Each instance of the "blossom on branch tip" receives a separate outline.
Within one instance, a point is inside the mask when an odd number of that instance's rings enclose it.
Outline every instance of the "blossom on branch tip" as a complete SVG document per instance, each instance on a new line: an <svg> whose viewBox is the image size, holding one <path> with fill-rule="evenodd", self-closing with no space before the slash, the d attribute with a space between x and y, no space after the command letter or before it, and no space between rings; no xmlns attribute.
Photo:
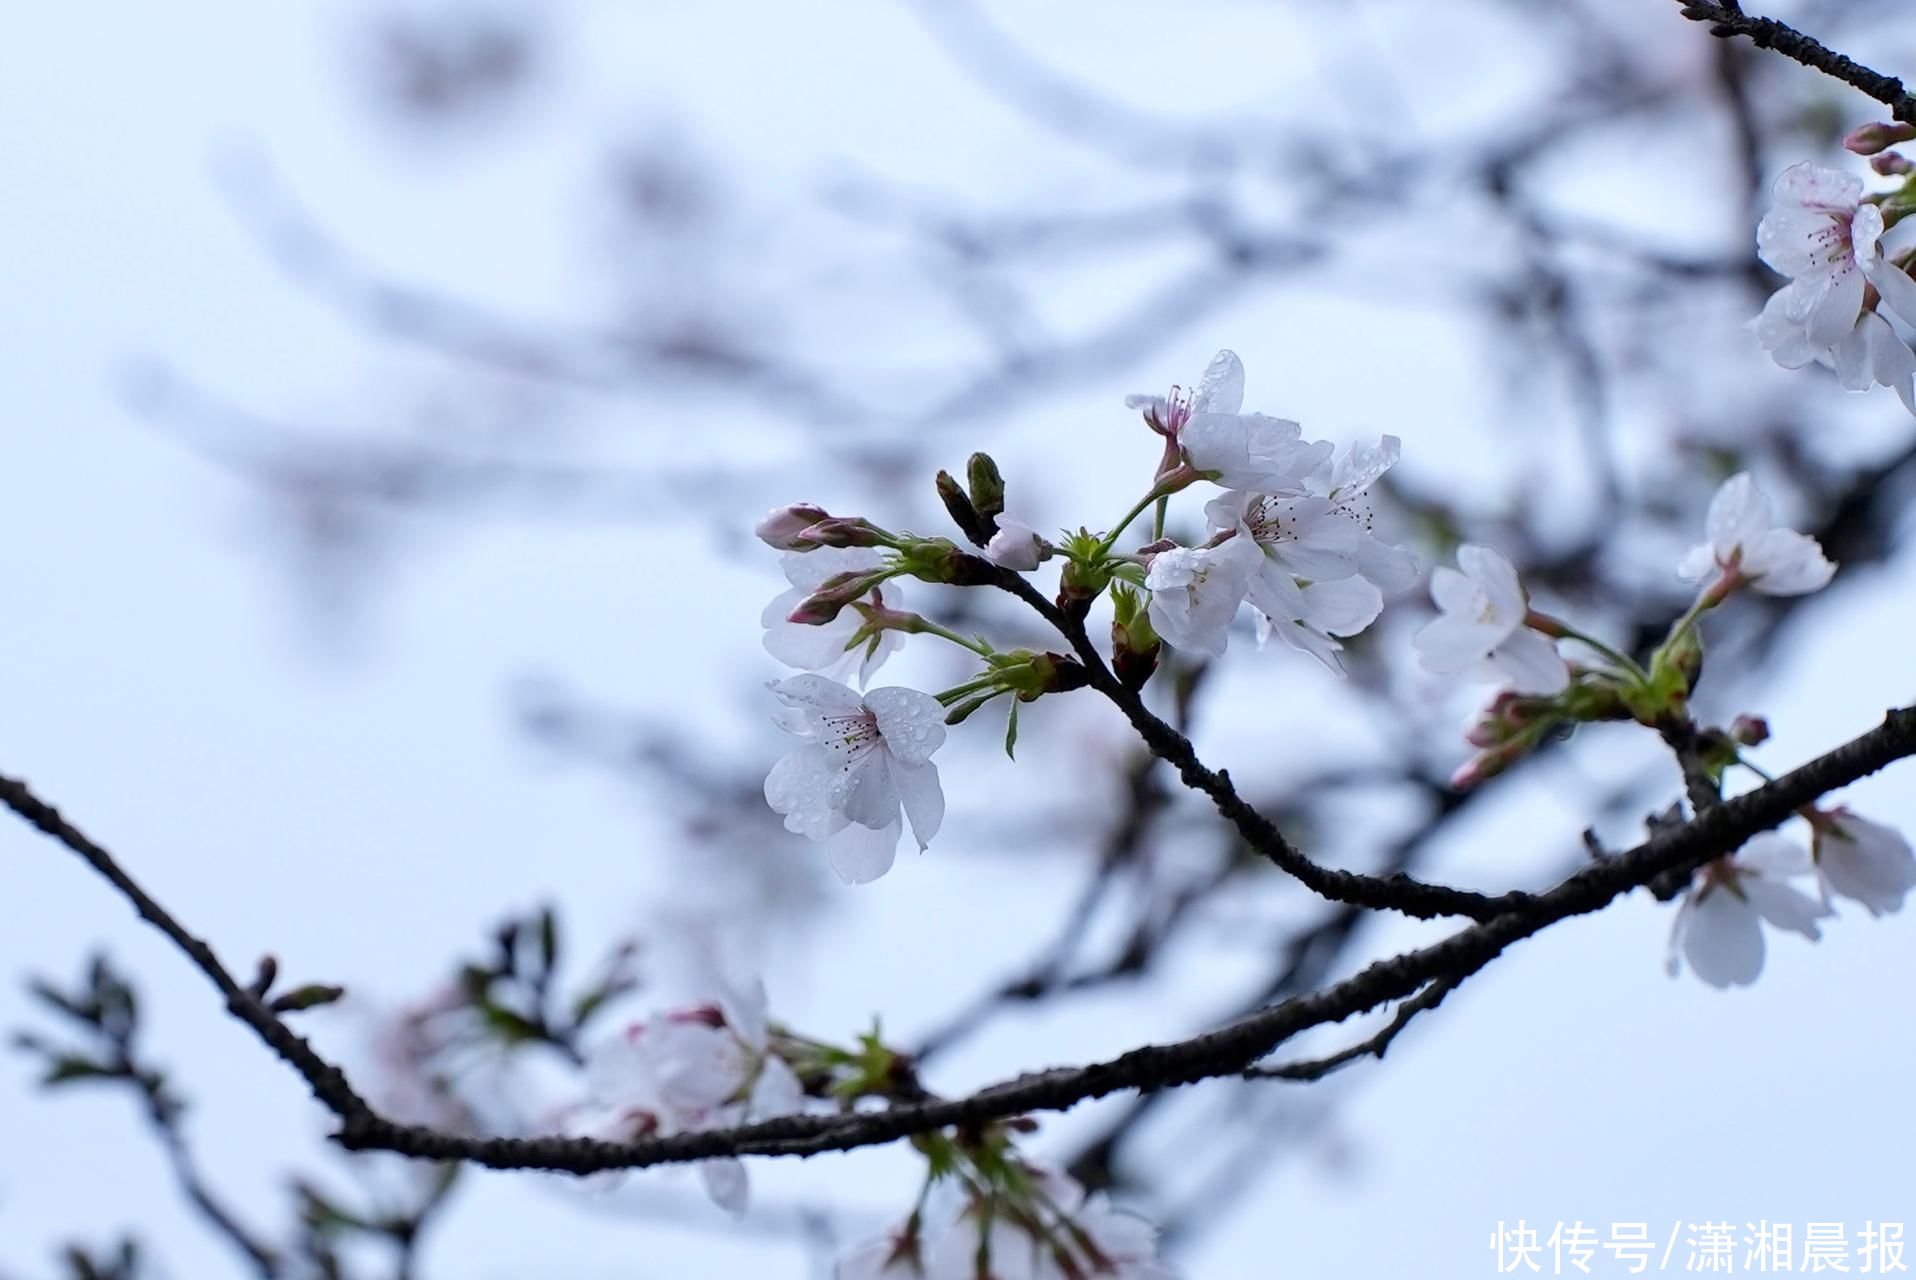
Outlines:
<svg viewBox="0 0 1916 1280"><path fill-rule="evenodd" d="M773 766L764 783L765 798L790 831L825 842L833 869L846 883L867 883L890 869L906 821L922 851L942 823L945 804L935 764L929 758L945 742L944 709L931 695L904 688L879 688L860 696L846 686L818 675L803 675L767 684L783 705L774 722L803 741Z"/></svg>
<svg viewBox="0 0 1916 1280"><path fill-rule="evenodd" d="M1329 458L1333 447L1326 441L1302 441L1300 425L1291 420L1241 413L1245 372L1236 354L1226 350L1214 357L1195 390L1188 393L1175 386L1168 397L1132 395L1125 404L1143 410L1147 424L1167 440L1160 476L1171 475L1181 464L1190 468L1183 482L1197 479L1196 473L1211 473L1222 486L1262 493L1299 494L1305 492L1307 476Z"/></svg>
<svg viewBox="0 0 1916 1280"><path fill-rule="evenodd" d="M1810 854L1798 844L1772 831L1753 836L1739 851L1698 869L1673 922L1666 967L1673 977L1679 972L1679 952L1699 978L1717 988L1752 984L1760 974L1765 954L1763 923L1817 940L1821 935L1817 921L1831 914L1828 906L1788 883L1789 879L1811 871Z"/></svg>
<svg viewBox="0 0 1916 1280"><path fill-rule="evenodd" d="M1158 636L1177 649L1219 657L1228 645L1228 630L1251 585L1252 577L1264 562L1264 555L1250 538L1233 534L1212 546L1196 548L1174 547L1152 556L1144 584L1152 592L1147 615Z"/></svg>
<svg viewBox="0 0 1916 1280"><path fill-rule="evenodd" d="M1900 910L1909 891L1916 887L1916 855L1900 832L1839 807L1813 815L1812 855L1825 903L1833 895L1860 902L1874 917Z"/></svg>
<svg viewBox="0 0 1916 1280"><path fill-rule="evenodd" d="M1438 674L1467 674L1474 678L1506 681L1516 692L1549 696L1568 688L1569 669L1550 638L1527 627L1528 601L1514 568L1505 557L1488 547L1464 543L1456 552L1462 572L1440 565L1432 573L1431 594L1441 613L1412 639L1424 668Z"/></svg>
<svg viewBox="0 0 1916 1280"><path fill-rule="evenodd" d="M1738 473L1724 482L1711 502L1706 521L1708 541L1693 548L1678 568L1682 578L1697 582L1718 574L1722 595L1744 585L1766 594L1782 596L1805 594L1819 589L1830 581L1837 567L1824 556L1819 544L1807 535L1774 525L1770 501L1747 473Z"/></svg>
<svg viewBox="0 0 1916 1280"><path fill-rule="evenodd" d="M1760 342L1782 368L1800 368L1820 358L1830 359L1847 389L1862 390L1877 382L1895 388L1907 407L1916 413L1916 358L1873 307L1864 286L1872 286L1877 297L1906 322L1916 323L1916 281L1885 258L1880 243L1886 225L1880 207L1862 199L1862 180L1844 172L1816 167L1805 162L1784 170L1773 187L1773 204L1756 231L1759 255L1768 266L1792 279L1769 299L1753 324Z"/></svg>
<svg viewBox="0 0 1916 1280"><path fill-rule="evenodd" d="M764 649L779 661L794 668L836 676L849 672L855 665L861 686L884 661L903 644L903 634L894 630L880 630L851 648L864 623L857 611L839 608L829 622L817 623L794 619L807 616L799 612L829 580L849 573L878 572L882 564L879 552L866 548L822 548L806 552L790 551L781 557L781 566L791 587L768 603L761 616ZM881 607L895 607L899 602L896 591L880 584L871 590Z"/></svg>

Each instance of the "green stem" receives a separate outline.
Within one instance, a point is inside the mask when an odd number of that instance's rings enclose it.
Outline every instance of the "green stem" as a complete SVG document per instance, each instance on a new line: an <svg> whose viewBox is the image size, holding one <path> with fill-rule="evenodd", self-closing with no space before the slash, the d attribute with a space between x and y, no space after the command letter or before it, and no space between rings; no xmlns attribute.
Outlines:
<svg viewBox="0 0 1916 1280"><path fill-rule="evenodd" d="M1650 679L1648 673L1627 655L1568 623L1549 615L1535 615L1548 624L1547 628L1537 628L1562 638L1578 641L1602 655L1624 672L1646 685Z"/></svg>
<svg viewBox="0 0 1916 1280"><path fill-rule="evenodd" d="M927 619L921 619L919 623L912 631L936 635L962 647L982 657L989 658L996 652L989 643L978 637L967 638Z"/></svg>
<svg viewBox="0 0 1916 1280"><path fill-rule="evenodd" d="M1165 495L1160 497L1157 501L1154 520L1153 541L1163 539L1168 507L1169 497Z"/></svg>

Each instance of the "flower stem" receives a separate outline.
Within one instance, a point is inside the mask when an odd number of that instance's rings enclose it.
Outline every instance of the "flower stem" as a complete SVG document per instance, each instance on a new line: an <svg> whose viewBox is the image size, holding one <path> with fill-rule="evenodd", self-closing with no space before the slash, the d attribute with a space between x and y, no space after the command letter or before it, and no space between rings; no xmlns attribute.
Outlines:
<svg viewBox="0 0 1916 1280"><path fill-rule="evenodd" d="M931 634L941 637L982 657L988 658L994 655L995 651L990 644L980 637L966 637L927 619L920 618L917 624L911 629L915 632Z"/></svg>
<svg viewBox="0 0 1916 1280"><path fill-rule="evenodd" d="M1526 625L1554 638L1570 639L1580 642L1602 655L1617 666L1619 670L1647 684L1649 677L1647 672L1626 654L1554 616L1531 610L1526 618Z"/></svg>

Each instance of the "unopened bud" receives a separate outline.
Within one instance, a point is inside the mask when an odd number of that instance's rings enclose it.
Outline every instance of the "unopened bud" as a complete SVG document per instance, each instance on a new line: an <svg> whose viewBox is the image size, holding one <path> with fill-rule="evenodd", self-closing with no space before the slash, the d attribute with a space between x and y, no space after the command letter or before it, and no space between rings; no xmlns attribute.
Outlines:
<svg viewBox="0 0 1916 1280"><path fill-rule="evenodd" d="M831 519L828 512L814 505L800 503L776 508L766 514L756 525L754 532L767 545L780 550L812 550L818 543L801 544L795 540L797 535L822 521Z"/></svg>
<svg viewBox="0 0 1916 1280"><path fill-rule="evenodd" d="M1842 145L1853 153L1866 156L1873 156L1884 151L1887 147L1916 138L1916 127L1900 122L1870 122L1858 127L1845 137Z"/></svg>
<svg viewBox="0 0 1916 1280"><path fill-rule="evenodd" d="M860 599L891 576L888 571L850 571L830 577L814 592L803 600L787 617L787 621L802 625L823 625L832 621L848 605Z"/></svg>
<svg viewBox="0 0 1916 1280"><path fill-rule="evenodd" d="M1005 484L994 460L982 452L971 454L967 464L967 476L970 502L982 518L989 522L1004 511Z"/></svg>
<svg viewBox="0 0 1916 1280"><path fill-rule="evenodd" d="M985 557L1001 567L1019 572L1026 572L1034 569L1051 554L1051 547L1029 526L1014 520L999 521L998 532L990 538L984 548Z"/></svg>
<svg viewBox="0 0 1916 1280"><path fill-rule="evenodd" d="M272 1000L268 1008L275 1014L301 1011L335 1002L345 995L345 990L342 986L323 984L311 984L294 989Z"/></svg>
<svg viewBox="0 0 1916 1280"><path fill-rule="evenodd" d="M969 541L980 546L987 544L995 531L991 523L982 518L962 488L949 472L941 470L937 473L935 482L937 493L954 522Z"/></svg>
<svg viewBox="0 0 1916 1280"><path fill-rule="evenodd" d="M890 534L860 517L833 517L815 523L791 536L792 549L802 551L811 550L822 546L835 548L858 547L868 548L889 545Z"/></svg>
<svg viewBox="0 0 1916 1280"><path fill-rule="evenodd" d="M1741 746L1756 746L1766 741L1770 736L1770 728L1764 718L1745 713L1737 715L1733 720L1729 730L1730 739Z"/></svg>
<svg viewBox="0 0 1916 1280"><path fill-rule="evenodd" d="M1887 177L1903 176L1916 171L1916 165L1899 152L1885 151L1870 158L1870 166L1877 174Z"/></svg>

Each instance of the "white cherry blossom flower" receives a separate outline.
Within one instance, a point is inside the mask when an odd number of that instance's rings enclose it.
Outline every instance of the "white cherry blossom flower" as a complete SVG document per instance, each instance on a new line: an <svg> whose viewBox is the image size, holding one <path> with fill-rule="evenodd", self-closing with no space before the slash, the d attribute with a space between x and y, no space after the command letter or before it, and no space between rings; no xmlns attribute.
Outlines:
<svg viewBox="0 0 1916 1280"><path fill-rule="evenodd" d="M1063 1280L1176 1280L1176 1274L1157 1259L1157 1230L1146 1220L1114 1209L1102 1196L1087 1198L1081 1186L1062 1172L1034 1167L1035 1195L1014 1205L971 1203L925 1243L924 1276L933 1280Z"/></svg>
<svg viewBox="0 0 1916 1280"><path fill-rule="evenodd" d="M1529 603L1513 566L1501 554L1487 547L1464 543L1457 553L1462 572L1441 565L1432 572L1431 593L1441 615L1421 629L1412 640L1426 669L1439 674L1466 674L1478 679L1505 680L1516 692L1550 696L1568 688L1568 668L1551 639L1525 626Z"/></svg>
<svg viewBox="0 0 1916 1280"><path fill-rule="evenodd" d="M1214 413L1232 415L1241 409L1245 377L1243 365L1234 352L1222 349L1213 357L1195 388L1173 387L1169 396L1134 394L1126 397L1125 406L1143 411L1147 423L1158 433L1176 441L1185 425L1195 416Z"/></svg>
<svg viewBox="0 0 1916 1280"><path fill-rule="evenodd" d="M1873 285L1881 299L1905 321L1916 322L1916 283L1884 257L1880 241L1886 227L1880 208L1862 200L1863 184L1856 176L1802 162L1785 170L1773 187L1773 204L1758 226L1758 256L1791 281L1771 296L1754 324L1759 340L1780 366L1797 369L1825 356L1835 363L1846 387L1865 390L1873 381L1891 385L1910 406L1916 360L1879 315L1865 307L1865 284Z"/></svg>
<svg viewBox="0 0 1916 1280"><path fill-rule="evenodd" d="M1148 609L1150 621L1160 637L1177 649L1220 656L1227 648L1229 627L1246 595L1253 575L1265 561L1262 553L1250 538L1232 535L1216 546L1201 548L1176 547L1154 555L1144 581L1152 593Z"/></svg>
<svg viewBox="0 0 1916 1280"><path fill-rule="evenodd" d="M594 1047L587 1057L586 1071L592 1102L570 1125L571 1132L615 1141L734 1126L804 1109L804 1090L787 1063L771 1049L766 997L762 982L755 978L747 987L722 986L715 1003L671 1011L629 1026L624 1034ZM734 1214L743 1214L748 1201L748 1183L743 1164L734 1157L698 1161L697 1168L713 1201Z"/></svg>
<svg viewBox="0 0 1916 1280"><path fill-rule="evenodd" d="M1693 548L1678 569L1684 579L1697 582L1721 572L1734 574L1734 585L1747 585L1760 592L1779 596L1798 595L1816 591L1829 582L1837 567L1826 559L1818 543L1807 535L1774 525L1771 503L1746 472L1728 478L1713 498L1706 521L1708 541Z"/></svg>
<svg viewBox="0 0 1916 1280"><path fill-rule="evenodd" d="M1763 923L1817 940L1821 935L1817 921L1831 914L1826 905L1787 882L1811 870L1810 854L1798 844L1772 831L1752 837L1738 852L1699 869L1673 922L1667 965L1673 977L1679 970L1679 951L1697 977L1718 988L1751 984L1760 975L1765 953Z"/></svg>
<svg viewBox="0 0 1916 1280"><path fill-rule="evenodd" d="M1814 830L1812 852L1825 903L1833 895L1859 901L1874 917L1900 910L1909 891L1916 887L1916 855L1902 833L1840 807L1812 818Z"/></svg>
<svg viewBox="0 0 1916 1280"><path fill-rule="evenodd" d="M1032 527L1016 520L1000 517L998 521L998 531L983 548L985 557L1001 567L1020 572L1035 570L1050 550Z"/></svg>
<svg viewBox="0 0 1916 1280"><path fill-rule="evenodd" d="M767 685L784 704L774 722L803 741L772 768L763 788L770 808L784 816L787 830L826 842L832 867L846 883L867 883L889 871L906 820L922 851L943 822L944 799L932 755L945 740L944 710L932 696L908 688L880 688L861 696L844 685L816 675L800 675Z"/></svg>
<svg viewBox="0 0 1916 1280"><path fill-rule="evenodd" d="M790 587L767 604L760 617L765 631L763 643L768 653L787 666L837 677L855 668L862 687L881 664L903 644L903 633L884 629L852 651L848 648L864 619L854 608L842 609L833 620L817 625L790 621L790 615L829 579L842 573L875 570L881 566L881 556L875 549L858 547L823 547L808 551L788 551L779 558ZM875 588L881 605L894 609L899 603L898 593L886 584Z"/></svg>
<svg viewBox="0 0 1916 1280"><path fill-rule="evenodd" d="M1383 601L1377 586L1364 577L1353 575L1337 580L1299 585L1296 579L1267 560L1249 588L1249 600L1256 610L1259 642L1262 647L1274 635L1292 647L1316 658L1335 674L1346 674L1338 654L1343 647L1332 636L1352 636L1366 629L1381 611Z"/></svg>

